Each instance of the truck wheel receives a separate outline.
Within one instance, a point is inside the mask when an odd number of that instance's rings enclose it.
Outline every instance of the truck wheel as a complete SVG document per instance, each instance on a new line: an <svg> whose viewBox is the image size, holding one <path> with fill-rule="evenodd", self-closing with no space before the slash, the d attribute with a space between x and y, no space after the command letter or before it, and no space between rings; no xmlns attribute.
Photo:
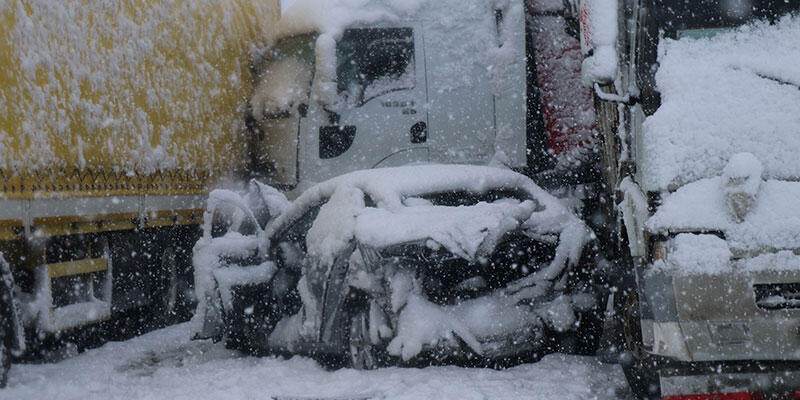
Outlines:
<svg viewBox="0 0 800 400"><path fill-rule="evenodd" d="M652 400L661 399L659 378L656 361L650 354L645 351L642 340L639 309L639 294L635 289L631 289L627 296L622 310L623 328L625 348L620 359L620 363L629 385L636 398L643 400Z"/></svg>

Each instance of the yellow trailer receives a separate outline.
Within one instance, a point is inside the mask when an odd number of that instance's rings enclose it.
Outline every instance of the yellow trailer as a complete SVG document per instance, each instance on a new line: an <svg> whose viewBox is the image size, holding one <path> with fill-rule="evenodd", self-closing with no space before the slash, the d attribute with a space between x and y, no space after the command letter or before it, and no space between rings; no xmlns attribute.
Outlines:
<svg viewBox="0 0 800 400"><path fill-rule="evenodd" d="M191 252L209 189L244 170L247 153L242 116L252 89L251 59L263 46L279 11L276 0L0 0L0 251L8 261L20 291L18 298L25 325L46 333L56 333L106 320L115 312L151 305L167 315L191 292Z"/></svg>

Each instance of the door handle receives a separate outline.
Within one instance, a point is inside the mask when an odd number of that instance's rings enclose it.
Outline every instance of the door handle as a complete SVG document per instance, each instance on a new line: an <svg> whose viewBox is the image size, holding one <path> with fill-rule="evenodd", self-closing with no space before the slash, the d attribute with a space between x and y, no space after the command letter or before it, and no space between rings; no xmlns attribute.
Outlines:
<svg viewBox="0 0 800 400"><path fill-rule="evenodd" d="M420 143L425 143L427 140L427 126L425 122L420 121L413 125L410 129L410 139L411 143L419 144Z"/></svg>

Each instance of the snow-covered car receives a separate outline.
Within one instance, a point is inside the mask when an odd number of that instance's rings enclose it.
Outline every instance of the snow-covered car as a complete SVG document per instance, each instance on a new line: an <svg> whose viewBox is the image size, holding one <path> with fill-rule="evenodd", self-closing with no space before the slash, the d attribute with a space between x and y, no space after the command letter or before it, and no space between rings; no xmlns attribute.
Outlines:
<svg viewBox="0 0 800 400"><path fill-rule="evenodd" d="M193 328L198 337L225 338L229 344L245 350L341 357L357 368L371 368L397 357L407 361L421 354L466 356L494 361L535 355L555 335L576 338L590 348L596 342L601 292L593 279L592 232L574 214L524 176L506 169L458 165L427 165L355 171L309 188L258 234L244 235L234 230L216 238L206 235L194 248L199 304Z"/></svg>

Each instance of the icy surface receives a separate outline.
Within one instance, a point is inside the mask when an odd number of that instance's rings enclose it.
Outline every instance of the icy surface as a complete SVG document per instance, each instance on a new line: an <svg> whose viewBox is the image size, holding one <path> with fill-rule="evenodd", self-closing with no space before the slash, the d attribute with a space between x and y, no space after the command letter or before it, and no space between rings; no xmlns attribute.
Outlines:
<svg viewBox="0 0 800 400"><path fill-rule="evenodd" d="M551 400L619 399L626 396L624 378L618 366L600 364L593 358L555 354L545 357L542 361L505 370L469 369L455 367L389 368L371 371L358 371L347 369L327 371L309 359L298 357L290 359L244 357L209 341L189 341L188 324L181 324L124 342L114 342L57 363L47 364L16 364L11 367L8 387L0 394L4 398L22 400L54 399L58 400L95 398L114 399L167 399L180 400L273 398L282 396L308 399L315 398L350 398L446 400L514 399Z"/></svg>
<svg viewBox="0 0 800 400"><path fill-rule="evenodd" d="M704 39L663 40L660 49L660 66L656 76L656 83L661 94L662 106L644 122L643 153L640 157L644 189L650 191L671 190L690 182L719 175L735 153L750 152L764 165L764 178L783 179L800 178L800 160L795 152L800 145L800 113L797 108L800 103L800 44L797 39L800 28L800 17L786 17L774 25L759 23Z"/></svg>

